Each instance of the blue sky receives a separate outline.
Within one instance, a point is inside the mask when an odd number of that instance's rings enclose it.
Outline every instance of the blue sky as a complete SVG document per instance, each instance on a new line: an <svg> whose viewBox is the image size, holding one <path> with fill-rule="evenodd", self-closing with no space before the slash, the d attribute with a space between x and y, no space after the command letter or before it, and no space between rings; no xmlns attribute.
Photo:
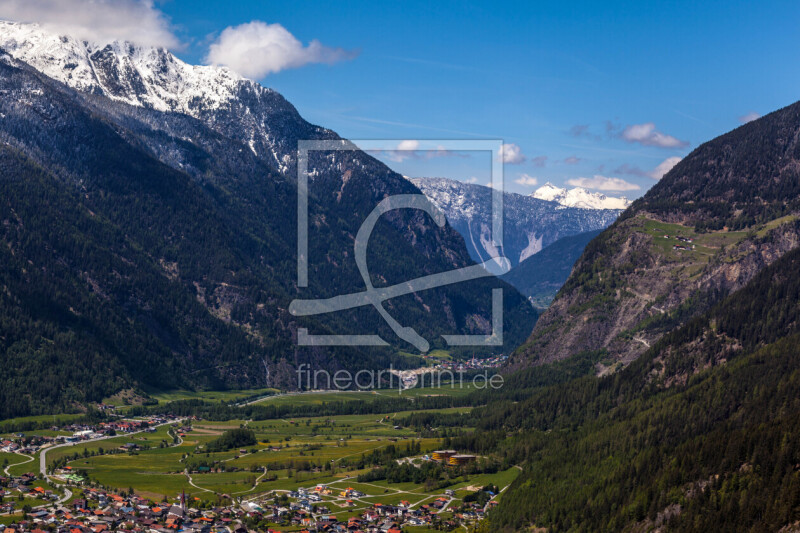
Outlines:
<svg viewBox="0 0 800 533"><path fill-rule="evenodd" d="M309 2L168 0L152 4L142 0L180 44L172 47L179 57L197 64L207 60L210 45L217 45L217 54L287 97L306 119L354 139L501 139L512 146L506 153L506 189L527 193L548 180L558 185L584 184L612 195L641 196L663 170L703 142L738 126L746 115L767 113L800 99L800 31L800 2L450 2L446 1L362 2ZM268 24L278 24L303 44L318 40L316 58L333 64L316 64L303 59L267 68L250 68L259 63L258 52L246 53L249 40ZM484 183L490 166L487 157L404 157L382 154L388 164L406 176L442 176ZM144 28L152 18L124 15ZM97 0L118 6L141 0ZM239 26L255 21L266 23L243 32Z"/></svg>

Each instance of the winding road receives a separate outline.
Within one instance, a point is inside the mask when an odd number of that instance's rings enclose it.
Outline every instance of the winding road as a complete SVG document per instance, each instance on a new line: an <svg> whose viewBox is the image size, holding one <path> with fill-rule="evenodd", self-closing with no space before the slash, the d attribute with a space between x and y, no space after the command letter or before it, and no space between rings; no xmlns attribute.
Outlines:
<svg viewBox="0 0 800 533"><path fill-rule="evenodd" d="M122 437L127 437L144 432L145 429L119 435L109 435L81 441L74 443L67 443L41 448L39 456L39 470L41 474L51 485L56 486L51 477L47 472L47 461L46 457L48 452L60 448L83 444ZM64 503L72 497L72 491L63 485L64 495L55 503ZM177 419L150 427L156 428L182 422L186 419ZM31 461L35 458L31 457Z"/></svg>
<svg viewBox="0 0 800 533"><path fill-rule="evenodd" d="M5 467L4 472L7 476L12 476L9 472L9 468L31 462L34 460L34 457L20 452L13 452L17 454L28 459L27 460L19 462L20 463L9 464L9 465Z"/></svg>
<svg viewBox="0 0 800 533"><path fill-rule="evenodd" d="M51 478L47 473L47 465L46 456L47 452L60 448L72 446L117 438L126 437L145 432L148 428L128 433L124 433L120 435L109 435L81 441L61 444L42 448L39 456L40 464L39 471L49 482ZM155 426L150 426L150 428L158 428L164 426L183 422L186 419L182 418L162 423Z"/></svg>

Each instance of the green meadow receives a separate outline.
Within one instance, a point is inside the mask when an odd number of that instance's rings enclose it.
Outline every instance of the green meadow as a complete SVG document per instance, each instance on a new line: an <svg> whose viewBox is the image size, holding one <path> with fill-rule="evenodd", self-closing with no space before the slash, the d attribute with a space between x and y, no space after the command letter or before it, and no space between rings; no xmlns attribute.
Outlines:
<svg viewBox="0 0 800 533"><path fill-rule="evenodd" d="M299 417L256 421L240 419L222 421L196 420L176 445L170 433L171 426L161 426L153 433L140 433L50 449L47 453L48 464L65 461L76 472L85 471L92 483L108 488L127 491L131 488L139 494L154 499L173 498L183 490L192 499L214 501L227 497L257 498L319 484L328 484L333 493L322 498L338 516L354 516L375 503L391 504L406 500L413 506L431 503L443 493L442 489L429 491L415 483L358 483L355 478L367 470L357 470L360 457L393 446L402 450L412 442L419 443L421 455L443 446L439 439L422 437L409 428L395 428L395 421L416 411L379 414ZM209 392L174 391L150 394L161 403L193 398L224 402L256 399L290 405L321 405L326 402L364 401L402 394L410 398L444 395L461 396L475 390L467 383L462 386L423 387L401 391L391 390L344 392L325 392L281 395L272 390ZM243 448L211 453L204 446L230 429L244 427L254 432L257 443ZM456 503L474 487L493 483L502 487L508 485L520 471L512 469L457 481L451 488L457 491ZM39 453L30 460L18 454L0 454L0 464L9 465L9 473L17 475L27 472L38 472ZM350 504L339 493L349 486L361 491L367 495ZM438 412L468 413L471 407L434 410ZM125 443L136 443L142 448L133 452L120 450ZM197 468L204 463L214 468L203 467L200 471L187 472L187 463Z"/></svg>
<svg viewBox="0 0 800 533"><path fill-rule="evenodd" d="M351 466L363 455L390 446L404 447L413 441L419 443L422 454L441 446L441 441L433 438L421 438L409 429L394 429L393 419L413 411L399 413L296 418L259 421L238 420L218 421L199 420L192 423L192 430L184 435L180 444L173 446L168 427L160 427L156 433L145 433L54 449L48 452L48 463L66 457L73 470L86 472L92 481L107 487L125 490L132 488L137 492L148 497L174 496L182 491L199 499L213 499L221 495L250 497L276 490L286 491L319 483L331 483L344 478L347 484L360 473ZM204 446L227 430L244 427L254 431L258 443L244 448L212 453L205 452ZM318 401L346 396L340 393L286 396L265 401ZM206 471L186 474L183 460L188 457L189 462L223 465L226 471ZM128 442L151 446L145 450L108 454ZM469 407L441 411L467 412ZM398 492L393 489L380 489L392 493ZM419 394L427 394L431 392L422 390Z"/></svg>

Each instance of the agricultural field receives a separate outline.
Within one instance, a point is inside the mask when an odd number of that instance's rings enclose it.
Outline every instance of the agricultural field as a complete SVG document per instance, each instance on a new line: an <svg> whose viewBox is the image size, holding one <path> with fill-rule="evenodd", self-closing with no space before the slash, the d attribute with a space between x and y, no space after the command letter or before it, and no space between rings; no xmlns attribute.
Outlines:
<svg viewBox="0 0 800 533"><path fill-rule="evenodd" d="M692 261L706 263L709 258L726 246L740 241L748 235L746 231L715 231L703 233L696 233L693 227L661 222L639 216L640 229L653 238L652 246L665 256L674 259L684 259L688 258ZM674 245L686 245L690 250L674 250ZM693 240L689 243L678 240L679 237Z"/></svg>
<svg viewBox="0 0 800 533"><path fill-rule="evenodd" d="M38 463L34 463L30 456L14 453L1 452L0 455L0 465L2 465L3 475L7 473L12 474L17 472L24 473L35 471Z"/></svg>
<svg viewBox="0 0 800 533"><path fill-rule="evenodd" d="M287 393L264 398L256 403L273 403L277 405L319 405L326 402L335 402L361 400L367 401L379 394L377 391L321 391L319 392Z"/></svg>
<svg viewBox="0 0 800 533"><path fill-rule="evenodd" d="M234 402L256 397L272 395L279 393L278 389L267 388L262 389L240 390L210 391L172 391L151 393L150 396L161 404L179 400L198 399L209 401L230 402Z"/></svg>
<svg viewBox="0 0 800 533"><path fill-rule="evenodd" d="M433 386L417 387L403 390L390 388L365 391L329 391L294 393L281 394L261 399L253 403L273 403L279 405L320 405L327 402L335 402L361 400L366 401L382 397L412 397L435 396L453 396L458 397L465 396L471 392L475 391L475 386L465 378L463 383L443 383L439 386ZM423 384L430 384L431 377L425 376Z"/></svg>
<svg viewBox="0 0 800 533"><path fill-rule="evenodd" d="M378 394L408 397L429 397L442 396L461 397L475 391L476 387L465 377L462 383L458 383L458 375L456 374L454 383L441 383L441 386L428 386L412 388L400 391L396 390L384 389L377 391ZM423 384L430 384L431 377L425 376L424 380Z"/></svg>
<svg viewBox="0 0 800 533"><path fill-rule="evenodd" d="M408 361L422 366L426 366L430 367L443 362L453 361L453 357L449 351L441 349L435 349L423 355L423 354L412 353L403 351L398 352L398 355L402 356Z"/></svg>
<svg viewBox="0 0 800 533"><path fill-rule="evenodd" d="M191 422L191 430L180 434L176 445L166 425L151 433L142 433L94 442L80 443L50 450L47 455L48 464L64 460L73 471L87 475L91 481L108 488L127 491L131 489L141 495L154 498L173 497L183 491L191 498L214 501L221 497L250 498L272 491L283 492L320 483L352 483L360 471L356 463L364 456L391 446L403 450L412 443L418 445L420 455L441 447L440 439L419 437L409 428L395 429L394 421L413 411L398 413L295 418L259 421L237 420L218 421L196 420ZM377 398L384 394L398 394L392 391L342 393L334 392L278 396L261 400L267 402L318 403L353 398ZM226 451L208 452L204 447L228 431L243 428L254 431L256 444ZM364 504L375 503L372 497L386 496L393 500L416 486L372 488ZM402 392L413 396L440 394L465 394L472 389L466 388L416 389ZM10 468L13 473L35 470L39 459L37 454L35 463ZM118 449L126 443L135 443L142 449L124 453ZM159 397L162 402L179 399L179 392ZM438 410L442 412L468 413L470 407ZM419 499L427 499L434 494L418 492Z"/></svg>
<svg viewBox="0 0 800 533"><path fill-rule="evenodd" d="M18 432L8 428L23 426L26 424L47 424L58 425L67 424L84 416L81 414L58 414L56 415L40 415L7 419L0 421L0 436L4 436ZM23 431L24 434L32 433L29 431Z"/></svg>
<svg viewBox="0 0 800 533"><path fill-rule="evenodd" d="M173 495L185 490L188 495L200 497L215 494L239 495L315 482L323 478L333 478L330 470L317 474L298 470L304 463L331 464L334 472L345 475L338 466L343 460L392 445L405 446L413 436L409 430L393 430L391 415L352 415L329 418L304 418L255 422L236 420L221 422L195 421L190 432L184 434L178 446L158 447L163 441L172 442L164 427L154 434L140 434L56 449L48 453L48 461L79 455L67 463L73 470L86 472L92 480L106 486L124 490L132 488L137 492L150 496ZM245 449L203 454L202 447L228 430L246 426L255 432L258 443ZM184 474L184 456L221 464L233 471ZM130 453L91 456L92 453L117 447L127 442L150 445L151 449ZM440 443L435 439L417 439L423 450L432 450ZM263 476L265 466L269 475Z"/></svg>

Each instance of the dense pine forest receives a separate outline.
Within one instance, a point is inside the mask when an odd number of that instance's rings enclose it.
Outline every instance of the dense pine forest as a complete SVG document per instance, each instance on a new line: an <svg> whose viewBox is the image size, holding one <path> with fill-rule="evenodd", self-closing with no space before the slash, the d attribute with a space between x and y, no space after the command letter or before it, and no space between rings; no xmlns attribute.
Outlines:
<svg viewBox="0 0 800 533"><path fill-rule="evenodd" d="M795 250L759 274L748 286L668 336L625 370L604 379L587 376L568 379L576 367L541 370L537 373L562 384L541 386L541 382L512 383L504 398L474 412L481 431L455 439L455 444L481 453L496 451L527 466L491 517L489 529L514 530L533 524L555 531L615 531L662 526L681 531L775 531L800 519L800 360L798 322L800 315L800 250ZM510 401L523 389L531 396L519 402Z"/></svg>

